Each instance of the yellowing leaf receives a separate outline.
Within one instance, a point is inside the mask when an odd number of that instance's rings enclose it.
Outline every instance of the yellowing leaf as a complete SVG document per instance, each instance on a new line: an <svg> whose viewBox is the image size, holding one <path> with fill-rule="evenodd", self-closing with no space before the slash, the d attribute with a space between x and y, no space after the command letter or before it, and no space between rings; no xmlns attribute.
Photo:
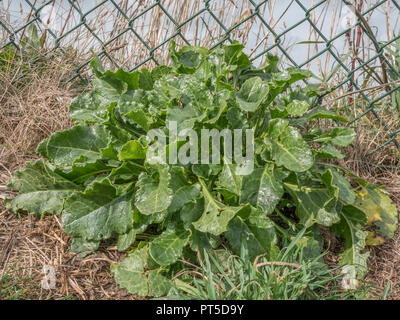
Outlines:
<svg viewBox="0 0 400 320"><path fill-rule="evenodd" d="M359 208L363 210L366 214L368 219L368 225L372 225L374 222L378 221L382 221L382 219L380 215L380 207L375 204L370 197L365 197L361 203L359 203Z"/></svg>
<svg viewBox="0 0 400 320"><path fill-rule="evenodd" d="M384 239L380 236L377 236L374 231L369 231L366 238L366 245L371 246L376 246L381 245L384 243Z"/></svg>
<svg viewBox="0 0 400 320"><path fill-rule="evenodd" d="M384 191L382 188L374 186L368 186L364 187L362 191L358 193L359 197L354 205L365 213L368 219L368 225L376 224L379 228L379 232L385 237L392 238L397 227L398 215L396 207L393 203L388 195L384 193Z"/></svg>

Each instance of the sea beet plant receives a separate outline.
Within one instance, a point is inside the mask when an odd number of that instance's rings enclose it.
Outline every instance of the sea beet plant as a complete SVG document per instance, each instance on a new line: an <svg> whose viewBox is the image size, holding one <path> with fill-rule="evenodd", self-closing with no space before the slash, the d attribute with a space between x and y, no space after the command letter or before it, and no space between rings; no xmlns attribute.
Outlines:
<svg viewBox="0 0 400 320"><path fill-rule="evenodd" d="M242 243L246 242L250 260L262 254L270 260L279 259L281 240L289 241L302 233L296 245L301 246L310 257L321 255L323 242L320 229L329 230L345 241L341 261L348 280L364 277L368 253L362 252L367 244L376 244L393 235L397 226L397 210L382 188L371 184L325 159L343 159L340 148L350 145L355 137L353 130L345 126L347 119L317 105L318 86L301 81L302 86L292 84L312 76L311 72L294 68L278 70L278 59L270 54L262 66L256 69L242 51L243 46L237 42L210 50L199 47L186 46L177 51L174 42L170 42L170 66L159 66L150 71L143 69L129 73L120 69L115 72L105 71L97 58L90 62L94 78L92 92L77 97L71 102L70 115L76 125L62 132L57 132L39 144L37 151L44 159L26 163L26 169L16 171L8 186L19 191L19 195L6 201L7 207L14 212L26 211L40 217L46 214L60 214L65 231L73 238L72 251L88 254L98 248L101 241L115 238L119 250L131 250L125 260L111 267L117 282L132 293L144 296L163 296L169 291L172 276L184 268L183 260L195 263L204 250L227 246L235 253L239 253ZM167 136L166 153L188 147L188 142L170 136L168 123L176 122L179 129L190 129L200 135L202 129L252 130L254 134L254 170L245 174L237 174L241 164L227 161L223 152L220 163L166 163L154 161L147 151L159 142L149 139L148 133L156 128ZM335 125L319 127L320 118Z"/></svg>

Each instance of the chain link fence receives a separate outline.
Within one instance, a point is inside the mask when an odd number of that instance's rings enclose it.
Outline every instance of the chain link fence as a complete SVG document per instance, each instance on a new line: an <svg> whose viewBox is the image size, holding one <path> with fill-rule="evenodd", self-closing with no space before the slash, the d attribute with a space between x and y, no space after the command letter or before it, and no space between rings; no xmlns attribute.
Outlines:
<svg viewBox="0 0 400 320"><path fill-rule="evenodd" d="M393 168L400 168L400 143L398 139L400 122L400 3L396 0L263 0L206 0L150 1L118 0L91 1L75 0L0 0L0 50L12 49L24 54L28 47L25 43L33 43L40 57L45 56L54 51L73 52L79 59L70 82L78 77L85 81L88 76L88 63L95 52L109 68L121 67L129 71L141 67L151 68L159 64L167 62L169 41L173 39L180 45L200 45L210 48L237 40L246 46L246 51L256 65L261 64L266 53L271 52L279 56L283 66L291 65L310 69L330 91L320 102L351 117L351 125L359 128L368 126L370 143L364 153L366 163ZM388 150L392 162L375 158L381 150Z"/></svg>

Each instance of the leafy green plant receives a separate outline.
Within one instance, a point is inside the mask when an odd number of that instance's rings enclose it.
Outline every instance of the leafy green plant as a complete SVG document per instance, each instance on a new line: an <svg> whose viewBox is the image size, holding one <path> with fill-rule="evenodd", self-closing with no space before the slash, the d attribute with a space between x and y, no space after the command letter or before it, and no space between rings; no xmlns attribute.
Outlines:
<svg viewBox="0 0 400 320"><path fill-rule="evenodd" d="M171 278L185 266L181 260L198 262L196 252L218 248L224 243L237 255L246 241L249 261L262 254L271 262L279 255L279 239L291 240L301 235L296 244L309 258L321 255L323 241L318 226L330 228L336 235L345 239L345 249L342 255L343 272L351 283L365 275L368 253L363 253L367 236L367 227L378 232L370 235L370 244L378 237L392 237L397 225L397 210L384 190L325 160L343 158L340 148L352 144L355 134L349 127L322 127L307 131L308 126L321 119L331 119L345 124L346 119L317 105L317 85L293 86L294 82L312 77L310 72L296 68L278 70L278 59L270 54L262 66L255 68L242 50L243 46L237 42L211 50L188 46L177 51L172 41L170 50L171 65L157 67L151 71L143 69L129 73L120 69L115 72L105 71L96 57L91 63L94 79L92 92L76 97L71 103L70 114L76 126L62 132L57 132L39 144L37 151L45 159L27 163L26 169L16 171L8 186L19 191L19 196L6 201L7 207L15 212L23 210L38 215L61 214L64 230L73 237L72 250L85 255L97 249L102 240L114 238L120 251L133 248L123 262L111 266L116 281L130 292L143 296L164 296L172 288ZM149 138L147 133L156 128L168 137L166 151L190 149L185 141L180 141L170 134L168 124L176 120L179 129L192 129L200 135L202 129L252 130L255 134L254 145L254 170L249 174L238 174L241 164L224 161L227 155L222 153L223 162L211 164L158 163L147 151L160 143ZM204 152L210 145L199 147Z"/></svg>

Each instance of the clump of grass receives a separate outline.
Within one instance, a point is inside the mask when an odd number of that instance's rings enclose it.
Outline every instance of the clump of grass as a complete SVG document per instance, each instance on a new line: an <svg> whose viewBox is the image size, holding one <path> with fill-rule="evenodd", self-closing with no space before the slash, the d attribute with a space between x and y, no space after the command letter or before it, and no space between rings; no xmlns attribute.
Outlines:
<svg viewBox="0 0 400 320"><path fill-rule="evenodd" d="M73 96L83 89L82 85L78 86L74 83L66 83L74 72L73 66L77 58L73 51L67 52L53 51L45 57L38 57L32 49L29 54L21 54L13 48L7 47L0 51L0 170L8 172L16 168L28 159L36 157L34 151L38 143L55 131L70 127L72 124L68 116L68 106Z"/></svg>
<svg viewBox="0 0 400 320"><path fill-rule="evenodd" d="M20 275L17 269L16 265L13 265L0 277L0 300L15 300L28 299L32 298L30 293L35 290L37 290L38 284L32 279L26 275Z"/></svg>
<svg viewBox="0 0 400 320"><path fill-rule="evenodd" d="M241 256L231 256L228 250L212 251L204 251L200 266L189 264L188 269L183 273L176 276L175 287L170 293L168 299L224 300L325 300L330 299L334 300L353 299L360 300L385 298L387 294L367 282L361 282L356 290L343 290L341 284L343 275L338 272L338 268L329 268L323 259L326 253L313 257L308 256L302 247L296 246L297 238L283 248L277 261L269 261L264 257L258 257L252 262L247 257L247 249L244 242L241 249Z"/></svg>

